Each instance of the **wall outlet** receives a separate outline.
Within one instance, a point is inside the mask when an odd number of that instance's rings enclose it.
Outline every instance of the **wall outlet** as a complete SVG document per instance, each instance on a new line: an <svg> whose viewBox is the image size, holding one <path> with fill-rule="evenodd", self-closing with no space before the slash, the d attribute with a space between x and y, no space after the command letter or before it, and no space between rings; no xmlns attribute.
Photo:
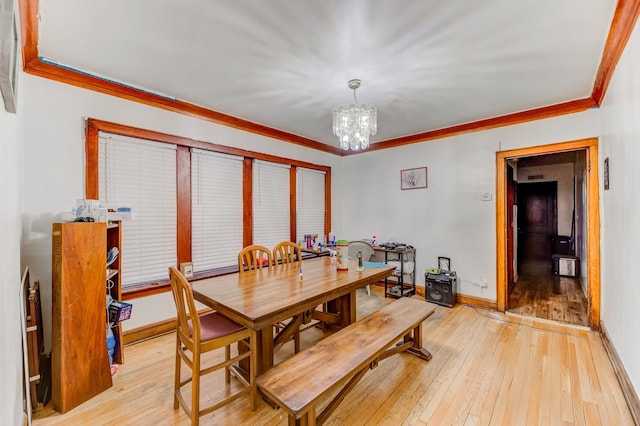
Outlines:
<svg viewBox="0 0 640 426"><path fill-rule="evenodd" d="M482 288L487 288L488 286L487 282L485 281L483 276L481 276L479 282L478 286Z"/></svg>
<svg viewBox="0 0 640 426"><path fill-rule="evenodd" d="M464 280L464 281L469 283L474 286L482 288L487 288L488 286L487 282L481 277L479 281Z"/></svg>
<svg viewBox="0 0 640 426"><path fill-rule="evenodd" d="M491 201L492 199L492 194L490 193L483 193L481 198L483 202L484 201Z"/></svg>

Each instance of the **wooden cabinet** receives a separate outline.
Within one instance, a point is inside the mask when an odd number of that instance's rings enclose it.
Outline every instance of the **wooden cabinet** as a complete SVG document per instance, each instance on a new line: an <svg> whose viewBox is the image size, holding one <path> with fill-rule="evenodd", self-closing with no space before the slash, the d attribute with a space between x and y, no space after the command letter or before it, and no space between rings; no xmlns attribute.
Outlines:
<svg viewBox="0 0 640 426"><path fill-rule="evenodd" d="M107 268L107 277L106 288L109 295L115 300L122 301L121 280L121 251L122 229L120 221L112 221L107 224L106 237L106 249L107 253L114 248L118 250L118 256ZM124 358L122 332L122 327L120 322L113 324L107 322L107 327L111 327L115 340L115 347L113 357L113 363L120 364L124 364Z"/></svg>
<svg viewBox="0 0 640 426"><path fill-rule="evenodd" d="M54 223L52 229L52 399L55 410L64 413L112 386L106 341L106 292L105 294L107 233L105 223Z"/></svg>

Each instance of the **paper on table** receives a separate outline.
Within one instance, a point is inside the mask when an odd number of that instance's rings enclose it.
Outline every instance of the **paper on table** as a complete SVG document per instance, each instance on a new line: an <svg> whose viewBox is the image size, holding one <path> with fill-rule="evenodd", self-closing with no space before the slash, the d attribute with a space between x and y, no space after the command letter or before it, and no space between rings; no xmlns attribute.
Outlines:
<svg viewBox="0 0 640 426"><path fill-rule="evenodd" d="M389 265L383 262L364 262L363 265L364 268L381 268L388 267Z"/></svg>

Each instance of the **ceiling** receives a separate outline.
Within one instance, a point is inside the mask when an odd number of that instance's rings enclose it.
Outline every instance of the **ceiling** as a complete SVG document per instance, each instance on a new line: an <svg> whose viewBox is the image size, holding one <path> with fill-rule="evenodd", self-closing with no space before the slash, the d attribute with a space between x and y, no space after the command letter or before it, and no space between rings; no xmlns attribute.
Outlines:
<svg viewBox="0 0 640 426"><path fill-rule="evenodd" d="M101 77L337 147L338 143L332 132L332 108L354 100L346 82L354 77L364 81L357 94L360 103L374 104L378 110L378 132L372 143L590 97L616 7L616 0L406 0L401 2L389 0L215 0L170 1L166 0L113 0L106 2L79 0L40 0L38 55L46 60Z"/></svg>

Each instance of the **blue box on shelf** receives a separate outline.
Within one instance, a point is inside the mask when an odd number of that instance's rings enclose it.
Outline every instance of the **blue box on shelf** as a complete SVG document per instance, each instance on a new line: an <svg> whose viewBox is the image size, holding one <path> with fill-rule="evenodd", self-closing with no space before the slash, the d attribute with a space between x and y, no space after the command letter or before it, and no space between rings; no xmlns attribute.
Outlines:
<svg viewBox="0 0 640 426"><path fill-rule="evenodd" d="M114 323L118 323L125 320L129 319L131 315L133 305L125 302L117 301L113 301L109 306L109 322Z"/></svg>

